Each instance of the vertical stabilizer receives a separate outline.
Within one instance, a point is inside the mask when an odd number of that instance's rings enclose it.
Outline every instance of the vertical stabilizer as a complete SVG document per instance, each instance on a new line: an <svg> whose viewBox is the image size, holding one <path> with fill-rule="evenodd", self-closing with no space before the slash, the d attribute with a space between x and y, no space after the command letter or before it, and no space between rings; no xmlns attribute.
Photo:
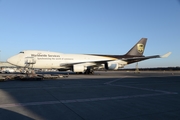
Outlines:
<svg viewBox="0 0 180 120"><path fill-rule="evenodd" d="M135 44L126 54L126 55L133 56L143 56L144 51L145 49L147 38L141 38L138 43Z"/></svg>

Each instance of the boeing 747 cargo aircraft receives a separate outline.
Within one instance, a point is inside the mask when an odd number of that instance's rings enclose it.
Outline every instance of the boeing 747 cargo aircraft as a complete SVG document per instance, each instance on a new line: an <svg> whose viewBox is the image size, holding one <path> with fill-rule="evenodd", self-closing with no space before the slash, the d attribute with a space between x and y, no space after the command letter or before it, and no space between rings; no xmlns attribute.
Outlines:
<svg viewBox="0 0 180 120"><path fill-rule="evenodd" d="M98 69L103 68L107 70L116 70L125 66L126 65L137 62L153 58L159 58L168 57L171 53L172 52L168 52L167 54L160 56L161 55L145 56L143 55L145 48L147 38L142 38L139 42L132 47L126 54L122 55L112 55L92 54L66 54L55 52L46 51L30 50L22 51L18 54L8 59L7 62L14 65L21 67L35 68L39 68L44 69L42 68L51 69L58 69L59 71L66 70L71 70L78 73L79 72L87 74L92 74L95 69Z"/></svg>

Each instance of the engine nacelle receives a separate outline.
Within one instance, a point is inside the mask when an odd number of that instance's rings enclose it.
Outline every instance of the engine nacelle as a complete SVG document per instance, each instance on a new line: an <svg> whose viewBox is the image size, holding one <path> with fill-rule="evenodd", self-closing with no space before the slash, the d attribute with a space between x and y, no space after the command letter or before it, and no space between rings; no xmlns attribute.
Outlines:
<svg viewBox="0 0 180 120"><path fill-rule="evenodd" d="M105 63L105 69L110 70L117 70L118 68L118 63L114 62L109 62Z"/></svg>
<svg viewBox="0 0 180 120"><path fill-rule="evenodd" d="M119 68L123 68L127 63L123 61L119 60L115 61L113 61L105 63L104 68L108 70L117 70Z"/></svg>
<svg viewBox="0 0 180 120"><path fill-rule="evenodd" d="M88 68L83 65L73 65L73 70L72 68L73 72L86 72L84 71Z"/></svg>

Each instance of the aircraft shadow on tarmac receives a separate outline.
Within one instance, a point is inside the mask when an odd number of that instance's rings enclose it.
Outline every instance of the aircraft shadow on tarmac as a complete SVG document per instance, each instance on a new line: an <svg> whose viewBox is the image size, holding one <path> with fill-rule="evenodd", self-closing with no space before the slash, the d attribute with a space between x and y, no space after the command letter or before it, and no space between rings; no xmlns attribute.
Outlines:
<svg viewBox="0 0 180 120"><path fill-rule="evenodd" d="M35 120L31 118L26 116L19 113L4 109L1 109L0 107L0 120L13 120L11 119L18 120Z"/></svg>

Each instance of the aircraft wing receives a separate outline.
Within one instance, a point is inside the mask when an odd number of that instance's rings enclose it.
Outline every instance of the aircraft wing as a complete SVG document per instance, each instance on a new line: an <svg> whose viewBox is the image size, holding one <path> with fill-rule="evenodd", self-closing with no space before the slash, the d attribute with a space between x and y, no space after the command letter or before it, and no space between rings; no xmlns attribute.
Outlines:
<svg viewBox="0 0 180 120"><path fill-rule="evenodd" d="M128 63L126 64L129 64L145 60L155 58L163 58L167 57L172 53L170 52L167 53L163 55L159 55L147 56L143 57L145 56L141 57L134 57L124 58L118 59L126 62ZM97 61L92 61L80 62L68 63L64 63L60 64L60 66L69 67L74 66L72 65L83 64L87 66L97 66L111 61L118 60L116 59L111 59L113 60L109 60Z"/></svg>
<svg viewBox="0 0 180 120"><path fill-rule="evenodd" d="M127 62L129 64L136 62L137 62L149 59L154 58L164 58L168 57L171 53L172 52L169 52L163 55L155 55L151 56L139 57L126 58L122 58L122 60Z"/></svg>

